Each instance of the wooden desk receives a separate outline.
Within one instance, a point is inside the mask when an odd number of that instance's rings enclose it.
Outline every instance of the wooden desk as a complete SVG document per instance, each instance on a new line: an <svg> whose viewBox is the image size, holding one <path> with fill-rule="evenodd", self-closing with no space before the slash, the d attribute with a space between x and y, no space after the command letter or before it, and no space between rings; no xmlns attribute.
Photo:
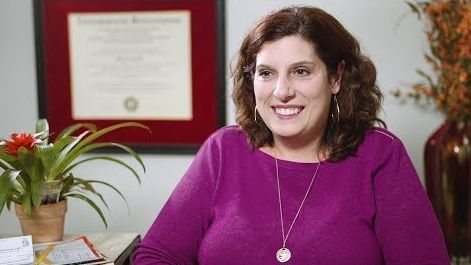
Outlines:
<svg viewBox="0 0 471 265"><path fill-rule="evenodd" d="M135 233L98 233L94 234L84 234L100 252L114 262L115 265L132 265L132 255L137 245L141 240L140 235ZM65 239L73 238L81 235L66 235L64 238Z"/></svg>

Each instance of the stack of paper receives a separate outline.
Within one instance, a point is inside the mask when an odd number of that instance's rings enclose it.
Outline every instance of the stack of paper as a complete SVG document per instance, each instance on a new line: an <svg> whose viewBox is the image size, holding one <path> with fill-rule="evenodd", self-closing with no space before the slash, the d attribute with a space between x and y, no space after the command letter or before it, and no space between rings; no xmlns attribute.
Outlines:
<svg viewBox="0 0 471 265"><path fill-rule="evenodd" d="M31 236L23 236L19 237L16 237L0 239L0 263L4 265L22 265L29 264L27 265L33 264L34 258L32 239Z"/></svg>
<svg viewBox="0 0 471 265"><path fill-rule="evenodd" d="M34 264L37 265L51 265L74 264L114 264L104 256L96 249L95 249L86 236L83 236L78 238L70 240L58 242L39 244L34 244L34 250L36 257Z"/></svg>

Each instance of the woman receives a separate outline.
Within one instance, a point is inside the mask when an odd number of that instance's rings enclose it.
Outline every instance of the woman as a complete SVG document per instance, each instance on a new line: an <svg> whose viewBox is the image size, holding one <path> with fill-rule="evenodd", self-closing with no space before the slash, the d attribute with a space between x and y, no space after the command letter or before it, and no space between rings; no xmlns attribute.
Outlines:
<svg viewBox="0 0 471 265"><path fill-rule="evenodd" d="M263 18L248 34L242 43L234 73L233 99L236 107L238 126L228 126L214 133L201 148L189 169L166 204L136 252L134 264L273 264L286 262L290 264L350 264L368 265L391 264L450 264L440 229L429 202L411 162L400 140L384 129L374 127L382 96L376 84L376 71L371 61L361 53L358 42L335 18L320 9L309 7L291 7L277 11Z"/></svg>

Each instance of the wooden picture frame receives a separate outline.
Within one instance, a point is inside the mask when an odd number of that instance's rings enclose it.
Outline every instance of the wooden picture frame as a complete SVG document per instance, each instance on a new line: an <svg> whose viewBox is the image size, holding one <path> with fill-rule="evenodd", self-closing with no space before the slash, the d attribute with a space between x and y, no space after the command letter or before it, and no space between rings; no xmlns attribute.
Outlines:
<svg viewBox="0 0 471 265"><path fill-rule="evenodd" d="M100 128L122 121L138 121L151 128L152 134L132 129L118 130L104 140L130 145L142 152L163 153L194 153L210 134L225 124L225 75L224 0L34 0L39 117L48 119L52 132L57 132L73 123L92 122Z"/></svg>

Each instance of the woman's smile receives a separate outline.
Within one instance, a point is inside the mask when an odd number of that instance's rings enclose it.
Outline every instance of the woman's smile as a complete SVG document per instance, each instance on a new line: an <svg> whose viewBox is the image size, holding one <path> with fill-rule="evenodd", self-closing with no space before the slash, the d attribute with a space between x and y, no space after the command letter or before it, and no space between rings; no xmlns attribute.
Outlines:
<svg viewBox="0 0 471 265"><path fill-rule="evenodd" d="M301 106L272 106L272 108L275 114L276 114L278 118L286 120L293 119L297 118L303 110L305 108Z"/></svg>

